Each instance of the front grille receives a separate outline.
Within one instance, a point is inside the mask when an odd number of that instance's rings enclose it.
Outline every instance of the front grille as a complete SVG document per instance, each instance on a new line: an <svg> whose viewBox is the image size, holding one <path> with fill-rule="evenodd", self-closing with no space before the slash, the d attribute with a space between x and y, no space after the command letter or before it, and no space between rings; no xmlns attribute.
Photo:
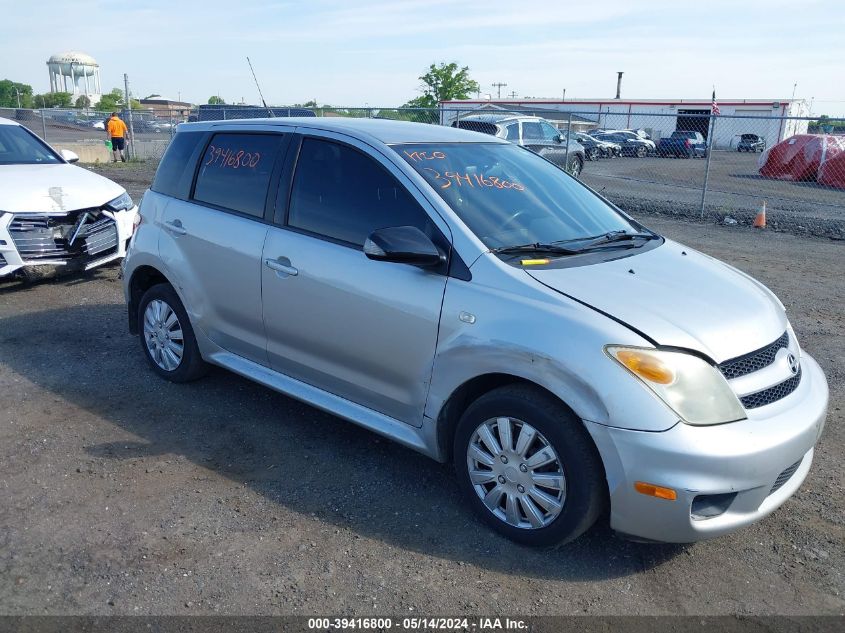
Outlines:
<svg viewBox="0 0 845 633"><path fill-rule="evenodd" d="M795 473L803 461L803 457L796 462L785 469L776 479L769 493L769 495L773 494L783 486Z"/></svg>
<svg viewBox="0 0 845 633"><path fill-rule="evenodd" d="M776 341L762 348L752 352L723 362L717 366L728 380L742 376L759 370L772 364L779 350L788 347L789 339L789 333L785 332Z"/></svg>
<svg viewBox="0 0 845 633"><path fill-rule="evenodd" d="M103 214L97 209L79 210L62 216L32 215L16 215L9 226L9 231L22 259L31 262L60 260L61 261L83 264L116 251L118 243L117 226L113 219ZM79 229L76 238L70 243L78 221L83 213L90 214Z"/></svg>
<svg viewBox="0 0 845 633"><path fill-rule="evenodd" d="M798 372L790 378L774 386L740 398L742 405L747 409L751 409L761 407L781 399L792 393L796 389L800 382L802 373L800 367Z"/></svg>

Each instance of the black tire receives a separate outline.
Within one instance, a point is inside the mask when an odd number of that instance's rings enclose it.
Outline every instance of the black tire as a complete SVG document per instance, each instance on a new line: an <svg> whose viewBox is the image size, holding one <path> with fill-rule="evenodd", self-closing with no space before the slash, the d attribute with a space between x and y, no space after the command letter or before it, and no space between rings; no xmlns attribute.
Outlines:
<svg viewBox="0 0 845 633"><path fill-rule="evenodd" d="M582 423L567 407L548 393L529 385L518 384L501 387L486 393L470 405L460 419L454 437L453 460L460 487L470 505L482 521L498 532L511 540L531 546L548 547L563 545L577 538L591 527L607 507L607 487L602 461L592 440ZM467 450L477 428L485 421L502 416L508 416L528 423L541 433L558 454L566 480L566 494L560 514L546 526L530 529L511 525L494 515L483 502L470 479Z"/></svg>
<svg viewBox="0 0 845 633"><path fill-rule="evenodd" d="M647 149L642 146L637 148L636 153L636 157L641 158L645 157L647 154Z"/></svg>
<svg viewBox="0 0 845 633"><path fill-rule="evenodd" d="M182 303L172 286L166 283L161 283L151 287L145 292L140 301L137 315L139 338L144 355L154 372L166 380L177 383L189 382L200 378L208 372L208 364L202 359L190 321ZM153 358L147 345L144 327L144 315L148 305L155 300L159 300L165 303L176 313L183 336L183 352L181 360L175 369L167 370L159 366Z"/></svg>
<svg viewBox="0 0 845 633"><path fill-rule="evenodd" d="M584 162L580 157L576 155L570 159L569 164L567 167L566 171L575 178L577 179L582 171Z"/></svg>

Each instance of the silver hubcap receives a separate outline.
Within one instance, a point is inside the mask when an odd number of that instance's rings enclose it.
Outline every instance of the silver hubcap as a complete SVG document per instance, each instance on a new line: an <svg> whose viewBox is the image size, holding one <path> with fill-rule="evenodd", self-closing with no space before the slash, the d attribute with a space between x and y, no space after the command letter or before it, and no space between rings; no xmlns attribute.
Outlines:
<svg viewBox="0 0 845 633"><path fill-rule="evenodd" d="M144 324L143 328L146 347L151 357L158 367L166 371L173 371L179 366L183 358L184 348L183 334L181 325L175 312L166 302L157 299L150 302L147 306L144 313Z"/></svg>
<svg viewBox="0 0 845 633"><path fill-rule="evenodd" d="M538 529L548 525L562 512L566 495L566 481L561 461L551 444L532 426L515 418L499 417L486 420L474 432L467 450L467 461L470 479L476 492L486 506L496 517L510 525L524 529Z"/></svg>

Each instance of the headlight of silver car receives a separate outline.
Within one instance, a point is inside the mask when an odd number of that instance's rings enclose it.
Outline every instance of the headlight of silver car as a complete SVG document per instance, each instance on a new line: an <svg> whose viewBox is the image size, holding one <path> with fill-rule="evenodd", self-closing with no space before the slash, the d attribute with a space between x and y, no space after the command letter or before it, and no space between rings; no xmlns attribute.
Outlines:
<svg viewBox="0 0 845 633"><path fill-rule="evenodd" d="M127 192L125 192L118 197L104 205L108 209L112 211L122 211L130 209L134 206L134 202Z"/></svg>
<svg viewBox="0 0 845 633"><path fill-rule="evenodd" d="M746 419L745 410L721 373L701 358L682 352L619 346L605 346L606 353L651 390L685 422L691 425L712 425Z"/></svg>

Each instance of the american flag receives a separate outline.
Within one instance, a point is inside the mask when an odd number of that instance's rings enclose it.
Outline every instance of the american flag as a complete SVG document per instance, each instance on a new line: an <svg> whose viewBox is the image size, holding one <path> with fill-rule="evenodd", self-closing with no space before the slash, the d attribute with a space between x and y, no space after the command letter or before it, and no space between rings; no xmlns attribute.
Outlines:
<svg viewBox="0 0 845 633"><path fill-rule="evenodd" d="M716 95L714 89L712 97L712 102L711 111L713 115L720 115L720 110L716 100Z"/></svg>

